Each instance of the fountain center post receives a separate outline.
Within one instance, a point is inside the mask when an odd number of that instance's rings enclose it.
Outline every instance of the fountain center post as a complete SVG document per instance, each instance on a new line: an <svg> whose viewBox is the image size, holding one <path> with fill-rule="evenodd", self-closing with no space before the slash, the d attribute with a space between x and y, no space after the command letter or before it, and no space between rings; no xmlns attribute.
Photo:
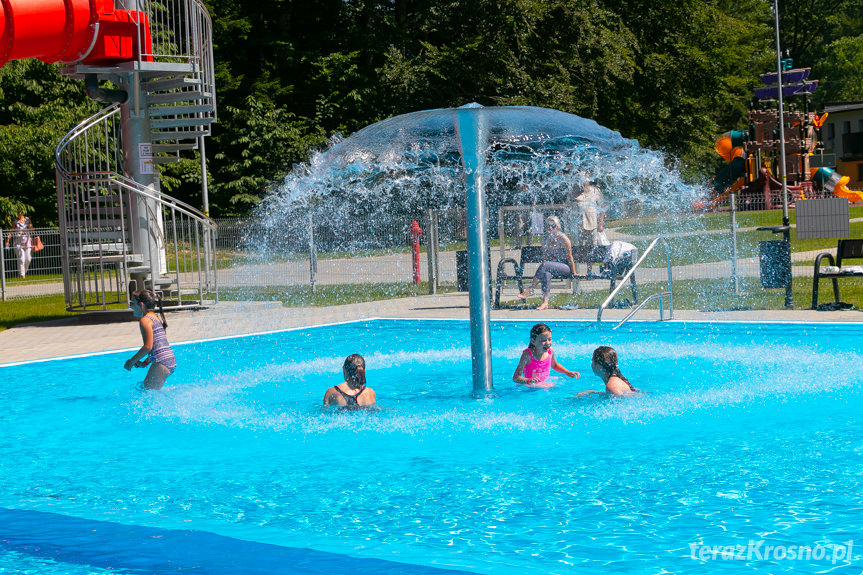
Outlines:
<svg viewBox="0 0 863 575"><path fill-rule="evenodd" d="M471 349L473 373L473 396L477 398L494 397L491 354L490 319L490 269L487 227L485 152L487 137L486 119L481 107L456 109L456 123L465 171L468 251L469 302L471 333Z"/></svg>
<svg viewBox="0 0 863 575"><path fill-rule="evenodd" d="M161 191L158 172L152 160L152 151L150 118L145 103L145 95L141 86L140 75L137 69L125 74L121 84L129 94L129 98L122 104L120 112L123 138L123 151L126 170L130 178L158 195ZM161 209L156 201L136 193L129 205L130 215L129 221L132 250L143 258L142 267L147 267L153 282L152 289L156 289L155 278L167 272L167 265L162 231L164 227ZM148 287L148 272L136 272L129 275L137 289Z"/></svg>

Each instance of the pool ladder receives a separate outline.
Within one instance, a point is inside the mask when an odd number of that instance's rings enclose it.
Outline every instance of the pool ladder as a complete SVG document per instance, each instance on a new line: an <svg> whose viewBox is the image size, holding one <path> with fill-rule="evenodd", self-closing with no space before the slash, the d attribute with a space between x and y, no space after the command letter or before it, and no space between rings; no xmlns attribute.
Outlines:
<svg viewBox="0 0 863 575"><path fill-rule="evenodd" d="M615 330L623 325L648 303L656 298L659 302L660 321L665 321L663 303L663 298L667 298L669 311L668 320L673 319L672 271L672 266L670 254L670 247L666 238L661 236L654 239L638 260L627 273L616 287L609 295L599 308L597 315L597 326L601 328L602 324L601 317L603 312L610 304L619 291L625 286L627 281L641 264L656 245L661 240L665 246L668 275L668 287L667 291L652 294L647 297L633 309L619 322L611 330Z"/></svg>

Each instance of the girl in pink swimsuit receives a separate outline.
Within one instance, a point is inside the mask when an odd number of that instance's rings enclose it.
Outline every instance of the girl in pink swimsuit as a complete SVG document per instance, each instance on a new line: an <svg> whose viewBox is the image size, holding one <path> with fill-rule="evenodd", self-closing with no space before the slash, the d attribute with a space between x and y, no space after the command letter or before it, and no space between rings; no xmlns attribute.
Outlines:
<svg viewBox="0 0 863 575"><path fill-rule="evenodd" d="M554 385L548 379L551 369L573 378L581 377L579 373L567 369L558 363L552 347L552 338L551 329L545 324L535 324L531 330L529 346L523 351L518 365L513 376L513 381L519 384L524 384L531 387L551 387Z"/></svg>

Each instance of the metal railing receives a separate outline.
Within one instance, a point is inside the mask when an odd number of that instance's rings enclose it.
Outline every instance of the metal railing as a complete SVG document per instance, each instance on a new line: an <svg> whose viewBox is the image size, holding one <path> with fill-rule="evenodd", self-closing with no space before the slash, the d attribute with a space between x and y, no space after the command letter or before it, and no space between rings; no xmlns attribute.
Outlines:
<svg viewBox="0 0 863 575"><path fill-rule="evenodd" d="M55 228L35 228L28 233L33 242L38 236L44 248L38 251L31 247L27 254L21 254L17 248L16 234L14 230L0 229L0 248L4 248L0 254L0 300L4 301L26 297L37 297L61 293L62 289L62 267L59 243L59 230ZM29 267L24 263L29 258ZM9 247L5 248L8 239Z"/></svg>
<svg viewBox="0 0 863 575"><path fill-rule="evenodd" d="M114 105L85 120L63 138L55 151L58 211L60 218L59 238L67 307L73 310L106 309L110 305L127 303L130 290L147 287L159 292L172 307L190 307L216 300L215 223L199 210L121 175L123 167L119 151L119 107ZM147 220L147 225L135 227L145 230L150 238L132 237L131 218Z"/></svg>
<svg viewBox="0 0 863 575"><path fill-rule="evenodd" d="M603 312L610 304L619 291L620 291L660 240L664 243L666 250L666 256L668 275L668 291L651 294L633 309L618 323L611 329L614 330L623 325L649 302L655 299L659 300L660 322L665 320L663 311L662 298L667 297L669 304L669 315L668 320L673 319L673 314L672 265L670 247L667 239L661 236L653 240L643 253L636 263L632 266L617 286L600 306L597 313L597 325L601 327L602 323L601 317Z"/></svg>
<svg viewBox="0 0 863 575"><path fill-rule="evenodd" d="M147 13L151 39L151 50L141 50L137 65L142 81L146 82L147 102L150 108L152 135L150 140L164 147L166 142L193 141L210 134L211 124L216 120L215 80L211 18L204 5L197 0L134 0L133 5L127 8ZM135 101L135 109L140 109L143 103ZM138 91L133 89L133 97L138 98ZM139 26L139 35L144 33Z"/></svg>
<svg viewBox="0 0 863 575"><path fill-rule="evenodd" d="M674 305L679 308L682 300L696 294L702 305L718 305L729 298L760 298L765 292L759 281L758 241L770 239L772 235L766 232L737 230L745 250L734 265L729 230L710 230L697 237L681 225L677 232L681 237L663 233L646 236L654 227L654 221L645 217L623 229L614 221L608 235L624 230L629 233L624 239L644 249L660 234L671 244L674 286ZM264 286L308 287L312 281L308 245L309 230L324 225L325 221L313 222L307 217L277 235L292 240L284 245L260 243L262 222L249 218L218 218L213 242L218 264L216 272L219 289L240 289ZM406 283L412 280L412 266L406 233L409 219L388 222L355 219L356 227L362 230L362 249L344 249L342 236L331 238L316 235L317 266L314 284L318 287L349 284ZM418 214L416 218L425 232L420 240L422 257L436 257L431 265L421 265L422 282L432 278L442 291L457 285L457 251L466 249L457 213L441 213L438 229L430 226L427 214ZM46 248L33 256L33 263L25 281L18 279L14 249L6 251L6 298L31 297L62 292L59 229L38 229ZM666 290L667 261L655 248L636 272L640 289L647 293ZM795 282L811 286L814 255L806 250L792 253ZM580 293L588 294L609 289L605 282L584 282ZM835 240L825 240L815 253L835 250ZM492 268L496 267L499 255L496 245L491 251ZM734 285L733 279L740 284L742 296L728 288ZM507 245L507 257L516 257L512 247ZM344 230L343 235L355 234L352 228ZM663 297L662 306L667 309L667 300ZM715 219L723 215L707 214Z"/></svg>

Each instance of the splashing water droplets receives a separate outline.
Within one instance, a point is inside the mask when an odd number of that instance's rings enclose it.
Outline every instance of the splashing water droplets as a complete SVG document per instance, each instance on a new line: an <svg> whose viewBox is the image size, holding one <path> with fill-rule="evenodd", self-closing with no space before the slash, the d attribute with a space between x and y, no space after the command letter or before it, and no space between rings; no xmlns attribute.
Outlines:
<svg viewBox="0 0 863 575"><path fill-rule="evenodd" d="M362 220L366 227L392 228L418 218L429 209L445 209L464 206L464 169L456 122L456 109L437 109L405 114L371 125L344 139L334 136L328 149L315 155L308 163L298 167L262 202L258 214L263 224L263 237L254 239L260 248L274 250L305 250L303 228L312 220L326 222L329 229L328 246L352 252L364 249L393 247L390 242L402 243L403 239L367 228L359 233L351 223ZM466 107L479 116L485 132L484 152L487 181L486 194L489 213L496 213L498 206L536 203L562 203L574 187L593 181L599 184L611 209L622 202L640 201L645 211L666 213L689 208L693 200L701 196L701 189L684 183L665 154L640 148L636 142L586 119L555 110L531 107L480 107L472 103Z"/></svg>

